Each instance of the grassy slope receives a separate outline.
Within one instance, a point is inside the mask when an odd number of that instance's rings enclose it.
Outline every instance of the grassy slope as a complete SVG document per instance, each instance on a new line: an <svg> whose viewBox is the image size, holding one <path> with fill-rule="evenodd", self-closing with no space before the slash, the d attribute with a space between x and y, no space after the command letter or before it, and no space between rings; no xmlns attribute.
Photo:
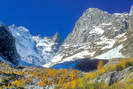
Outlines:
<svg viewBox="0 0 133 89"><path fill-rule="evenodd" d="M25 86L33 85L41 87L43 87L47 85L56 85L56 88L59 89L133 89L133 77L129 79L128 78L126 82L118 82L110 86L106 84L102 83L96 83L92 80L99 76L103 74L107 73L111 71L120 71L130 66L133 66L133 59L124 59L122 60L118 60L118 62L119 63L115 64L112 62L111 61L109 65L104 66L102 61L100 62L99 63L99 64L96 71L85 73L79 72L81 71L72 70L60 69L62 70L49 69L39 68L27 67L16 69L12 68L8 65L4 63L1 62L0 65L0 75L4 74L8 74L10 76L7 78L1 78L0 81L0 88L2 89L6 87L10 88L14 88L14 87L18 89L18 87L25 88L27 87ZM12 75L15 75L13 78Z"/></svg>

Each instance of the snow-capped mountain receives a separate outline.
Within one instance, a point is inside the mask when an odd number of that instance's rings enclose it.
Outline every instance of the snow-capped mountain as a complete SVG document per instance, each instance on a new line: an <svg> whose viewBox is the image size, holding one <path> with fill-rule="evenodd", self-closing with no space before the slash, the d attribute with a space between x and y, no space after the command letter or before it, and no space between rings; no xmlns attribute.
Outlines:
<svg viewBox="0 0 133 89"><path fill-rule="evenodd" d="M56 54L56 53L58 50L60 43L60 39L59 41L60 37L58 33L54 33L56 34L54 36L50 38L51 37L45 37L43 38L39 36L33 36L33 39L36 43L36 47L38 52L43 59L45 59L45 63L51 62L49 61L53 59L53 58Z"/></svg>
<svg viewBox="0 0 133 89"><path fill-rule="evenodd" d="M105 11L101 10L97 8L90 8L86 10L76 23L74 28L73 30L67 37L61 45L60 38L59 34L57 33L52 37L50 37L32 36L27 28L20 26L18 27L14 25L8 27L8 29L11 33L13 36L15 40L15 42L12 40L15 44L16 49L19 56L20 56L19 61L17 57L19 64L24 65L40 66L49 67L59 63L62 63L72 61L72 62L83 59L102 59L123 58L128 58L133 57L133 46L133 7L132 7L129 13L115 13L111 14Z"/></svg>
<svg viewBox="0 0 133 89"><path fill-rule="evenodd" d="M57 55L51 61L51 62L45 65L44 66L44 67L48 67L58 63L62 63L68 61L72 61L80 59L89 58L105 59L120 58L126 58L133 57L132 44L133 40L133 5L129 13L115 13L111 14L105 11L101 10L97 8L90 8L86 10L76 23L74 28L73 30L68 36L65 40L63 44L60 48Z"/></svg>
<svg viewBox="0 0 133 89"><path fill-rule="evenodd" d="M29 65L40 66L45 64L49 62L47 61L50 61L55 54L55 53L58 49L58 45L60 45L56 42L60 42L58 40L58 34L56 34L51 38L46 37L42 38L38 36L32 36L27 28L20 26L18 27L14 25L10 26L9 25L9 30L12 34L14 37L16 41L16 43L15 41L17 51L20 56L20 61L18 62L22 65Z"/></svg>

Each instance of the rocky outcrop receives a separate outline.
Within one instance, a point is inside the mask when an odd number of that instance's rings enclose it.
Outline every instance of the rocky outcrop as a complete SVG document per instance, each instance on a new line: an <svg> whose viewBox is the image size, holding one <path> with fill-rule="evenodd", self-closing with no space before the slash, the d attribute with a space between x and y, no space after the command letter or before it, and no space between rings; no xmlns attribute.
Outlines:
<svg viewBox="0 0 133 89"><path fill-rule="evenodd" d="M18 53L17 52L15 44L15 39L9 31L9 29L5 26L1 25L3 26L0 26L0 55L4 60L9 62L15 65L19 64L18 63L18 59L20 58Z"/></svg>
<svg viewBox="0 0 133 89"><path fill-rule="evenodd" d="M37 36L33 36L33 40L34 40L36 44L35 48L36 48L40 56L42 57L43 61L41 61L43 65L44 64L49 63L53 58L56 54L59 48L60 44L60 35L57 33L55 33L53 37L45 37Z"/></svg>
<svg viewBox="0 0 133 89"><path fill-rule="evenodd" d="M127 78L130 79L130 76L132 79L132 76L129 75L133 75L133 66L132 66L130 67L129 67L121 71L115 71L103 74L104 75L98 76L95 80L95 82L101 83L101 82L106 84L111 85L119 81L124 82Z"/></svg>

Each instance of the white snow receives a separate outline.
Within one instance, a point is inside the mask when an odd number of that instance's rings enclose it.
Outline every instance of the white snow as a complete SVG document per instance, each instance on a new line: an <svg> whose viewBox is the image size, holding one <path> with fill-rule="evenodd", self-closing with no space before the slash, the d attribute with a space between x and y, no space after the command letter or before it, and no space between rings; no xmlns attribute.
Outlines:
<svg viewBox="0 0 133 89"><path fill-rule="evenodd" d="M112 23L104 23L100 24L105 26L106 25L112 25Z"/></svg>
<svg viewBox="0 0 133 89"><path fill-rule="evenodd" d="M129 15L133 15L133 5L132 5L130 10Z"/></svg>
<svg viewBox="0 0 133 89"><path fill-rule="evenodd" d="M115 40L113 39L107 39L107 38L103 36L99 39L102 41L97 42L97 45L105 45L103 44L107 45L103 47L102 50L112 48L115 43Z"/></svg>
<svg viewBox="0 0 133 89"><path fill-rule="evenodd" d="M45 47L44 50L49 52L52 51L52 47L56 44L49 39L43 39L39 41L36 46L39 47Z"/></svg>
<svg viewBox="0 0 133 89"><path fill-rule="evenodd" d="M118 38L125 37L125 34L127 33L122 33L124 34L121 34L115 37Z"/></svg>
<svg viewBox="0 0 133 89"><path fill-rule="evenodd" d="M86 51L81 52L74 55L66 58L62 60L64 61L61 62L70 61L71 61L75 59L85 58L85 56L92 56L96 53L94 52L90 52L86 50Z"/></svg>
<svg viewBox="0 0 133 89"><path fill-rule="evenodd" d="M52 39L54 38L46 37L42 38L38 38L38 36L33 38L34 40L35 38L36 44L37 42L36 46L39 52L39 53L45 61L47 63L52 60L55 55L58 48L58 44L59 45L55 40Z"/></svg>
<svg viewBox="0 0 133 89"><path fill-rule="evenodd" d="M44 60L38 52L37 53L35 41L33 40L32 36L28 30L29 29L25 29L27 28L20 26L18 27L14 25L13 26L9 26L9 28L13 36L15 37L16 41L16 47L17 51L21 58L20 60L20 64L23 65L24 63L28 64L39 65L43 65L41 64L45 63L45 58Z"/></svg>
<svg viewBox="0 0 133 89"><path fill-rule="evenodd" d="M19 25L18 30L26 32L28 32L30 31L26 28L22 26L20 26Z"/></svg>
<svg viewBox="0 0 133 89"><path fill-rule="evenodd" d="M22 57L26 57L30 55L34 55L33 54L35 55L36 54L34 50L35 44L33 40L32 41L32 36L30 34L25 27L25 30L24 27L11 27L9 28L13 35L16 39L16 47L18 52Z"/></svg>
<svg viewBox="0 0 133 89"><path fill-rule="evenodd" d="M115 16L120 16L122 18L125 16L131 15L128 13L114 13Z"/></svg>
<svg viewBox="0 0 133 89"><path fill-rule="evenodd" d="M114 13L114 15L119 16L123 14L120 13Z"/></svg>
<svg viewBox="0 0 133 89"><path fill-rule="evenodd" d="M20 56L21 57L20 62L21 65L26 64L38 65L37 66L43 65L51 60L52 60L53 56L55 56L55 50L57 50L57 46L58 46L57 42L54 41L52 37L46 37L42 38L39 36L32 36L27 28L20 26L16 27L18 26L13 25L11 26L9 26L9 31L11 32L14 37L16 41L16 47L17 51Z"/></svg>
<svg viewBox="0 0 133 89"><path fill-rule="evenodd" d="M123 42L123 41L127 40L126 33L122 33L124 34L121 34L115 37L117 39L118 39L119 42Z"/></svg>
<svg viewBox="0 0 133 89"><path fill-rule="evenodd" d="M95 58L100 59L106 59L119 58L124 58L124 57L120 52L120 51L123 47L123 45L121 45L117 46L117 47L112 49L107 52L95 57Z"/></svg>
<svg viewBox="0 0 133 89"><path fill-rule="evenodd" d="M86 57L84 56L92 56L96 53L94 52L90 52L86 50L87 51L83 51L76 54L72 56L62 59L64 57L60 55L58 55L51 61L52 62L44 65L42 66L44 67L49 67L57 63L60 63L68 61L73 61L75 59L81 59Z"/></svg>
<svg viewBox="0 0 133 89"><path fill-rule="evenodd" d="M42 65L42 67L49 68L57 63L50 62L44 65Z"/></svg>
<svg viewBox="0 0 133 89"><path fill-rule="evenodd" d="M17 33L18 36L21 36L19 35L21 34Z"/></svg>
<svg viewBox="0 0 133 89"><path fill-rule="evenodd" d="M39 65L41 63L42 59L38 53L36 52L35 47L35 43L32 39L32 37L26 28L25 30L24 27L13 27L15 28L10 28L10 30L15 38L16 38L16 47L18 52L20 56L22 61L23 61L31 64L35 62L37 63L33 65Z"/></svg>
<svg viewBox="0 0 133 89"><path fill-rule="evenodd" d="M96 33L94 34L100 34L101 36L104 32L104 30L98 26L92 26L95 28L93 29L88 33L92 34Z"/></svg>
<svg viewBox="0 0 133 89"><path fill-rule="evenodd" d="M38 35L39 36L33 36L32 39L36 42L38 43L41 39L42 38Z"/></svg>

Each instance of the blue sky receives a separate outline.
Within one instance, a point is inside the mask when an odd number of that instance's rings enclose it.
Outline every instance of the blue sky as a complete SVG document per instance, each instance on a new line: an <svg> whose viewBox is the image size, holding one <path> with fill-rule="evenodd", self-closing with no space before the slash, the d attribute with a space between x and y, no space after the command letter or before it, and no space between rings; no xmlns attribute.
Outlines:
<svg viewBox="0 0 133 89"><path fill-rule="evenodd" d="M62 38L62 39L66 37L68 33L72 31L73 28L75 23L82 14L86 9L91 7L98 8L105 10L111 13L116 12L128 12L131 5L133 5L133 0L0 0L1 1L0 8L0 20L7 24L8 25L15 24L19 26L20 25L24 26L28 28L32 34L37 35L35 34L40 34L43 36L52 36L55 32L59 32L61 34Z"/></svg>

